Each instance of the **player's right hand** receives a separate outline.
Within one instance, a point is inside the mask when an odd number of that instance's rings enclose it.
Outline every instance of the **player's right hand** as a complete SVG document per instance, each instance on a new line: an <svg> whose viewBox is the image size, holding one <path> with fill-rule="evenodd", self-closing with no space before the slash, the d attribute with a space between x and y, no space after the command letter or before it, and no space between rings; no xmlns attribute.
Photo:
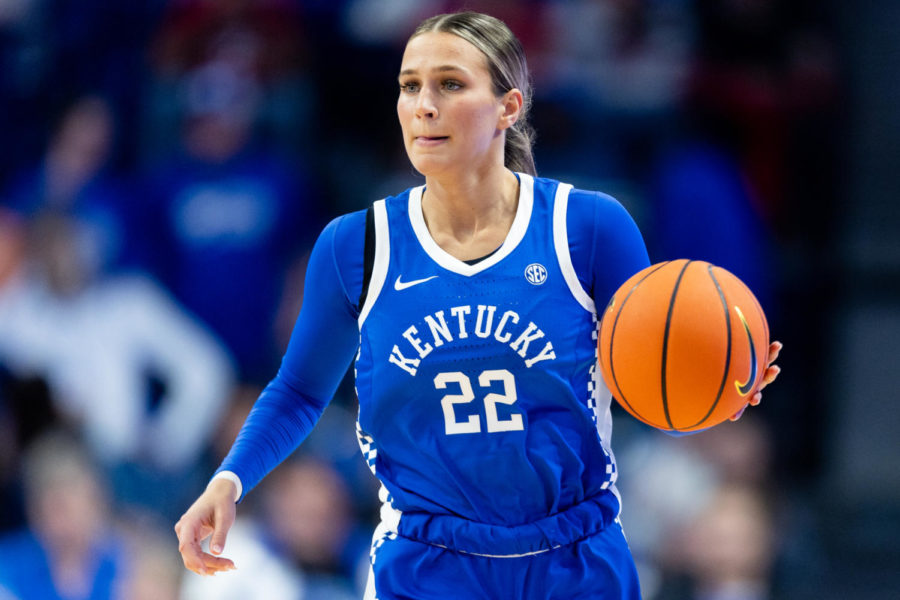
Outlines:
<svg viewBox="0 0 900 600"><path fill-rule="evenodd" d="M234 522L236 513L235 500L236 487L234 483L225 479L218 479L211 482L206 490L181 517L174 527L179 543L178 548L186 568L200 575L211 575L236 568L232 560L217 555L223 551L227 534ZM211 535L210 547L212 554L202 550L201 543Z"/></svg>
<svg viewBox="0 0 900 600"><path fill-rule="evenodd" d="M780 366L773 364L778 357L784 345L779 341L774 341L770 343L768 356L767 367L763 374L763 377L755 393L749 402L741 410L729 419L736 422L743 414L748 406L755 406L759 405L762 399L762 389L773 382L781 371Z"/></svg>

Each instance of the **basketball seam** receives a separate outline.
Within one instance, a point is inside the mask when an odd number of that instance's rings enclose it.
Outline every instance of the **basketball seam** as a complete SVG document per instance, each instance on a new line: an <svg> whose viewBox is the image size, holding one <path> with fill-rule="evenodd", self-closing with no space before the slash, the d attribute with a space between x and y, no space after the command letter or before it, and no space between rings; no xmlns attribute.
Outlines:
<svg viewBox="0 0 900 600"><path fill-rule="evenodd" d="M652 274L668 264L671 261L665 261L649 272L633 285L631 289L622 301L619 307L612 325L609 344L609 369L613 380L613 384L618 392L617 399L624 404L633 415L648 424L653 424L647 419L641 415L636 410L627 400L618 383L614 367L613 344L615 333L619 318L627 301L638 286Z"/></svg>
<svg viewBox="0 0 900 600"><path fill-rule="evenodd" d="M675 431L679 430L672 421L668 405L667 388L667 365L668 341L675 301L677 296L681 281L689 265L696 261L687 260L680 272L673 288L669 304L664 331L661 364L661 392L664 415L668 424L670 429Z"/></svg>
<svg viewBox="0 0 900 600"><path fill-rule="evenodd" d="M720 402L728 379L728 374L730 369L732 341L732 332L729 307L723 291L720 284L713 273L713 265L707 264L707 270L715 286L723 306L725 314L726 334L727 339L725 356L726 360L722 380L716 397L706 414L696 423L685 428L686 429L692 429L702 424L708 419Z"/></svg>

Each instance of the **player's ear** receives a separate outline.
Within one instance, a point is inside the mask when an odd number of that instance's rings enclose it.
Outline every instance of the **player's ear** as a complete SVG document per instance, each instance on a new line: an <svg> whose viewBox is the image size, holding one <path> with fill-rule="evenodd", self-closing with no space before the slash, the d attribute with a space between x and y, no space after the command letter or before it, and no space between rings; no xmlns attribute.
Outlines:
<svg viewBox="0 0 900 600"><path fill-rule="evenodd" d="M524 102L522 93L518 88L513 88L507 92L501 97L500 102L502 110L498 124L498 129L503 130L513 126L516 122L521 114Z"/></svg>

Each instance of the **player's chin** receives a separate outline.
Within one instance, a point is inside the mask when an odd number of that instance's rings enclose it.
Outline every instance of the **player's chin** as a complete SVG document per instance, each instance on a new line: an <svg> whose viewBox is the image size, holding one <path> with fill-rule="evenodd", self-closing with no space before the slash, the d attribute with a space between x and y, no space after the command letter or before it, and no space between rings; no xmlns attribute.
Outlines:
<svg viewBox="0 0 900 600"><path fill-rule="evenodd" d="M408 152L410 160L414 168L421 174L426 177L436 176L448 170L452 163L447 157L434 152L424 152L413 149Z"/></svg>

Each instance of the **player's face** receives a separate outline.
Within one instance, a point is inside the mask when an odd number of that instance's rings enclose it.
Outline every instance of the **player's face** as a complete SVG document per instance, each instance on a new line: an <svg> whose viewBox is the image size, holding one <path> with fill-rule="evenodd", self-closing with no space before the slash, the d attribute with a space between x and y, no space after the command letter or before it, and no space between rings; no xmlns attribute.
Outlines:
<svg viewBox="0 0 900 600"><path fill-rule="evenodd" d="M494 93L486 57L472 44L456 35L440 32L431 32L415 36L406 47L399 76L400 90L397 108L406 150L414 167L426 177L454 171L477 169L503 163L503 131L508 125L508 104Z"/></svg>

